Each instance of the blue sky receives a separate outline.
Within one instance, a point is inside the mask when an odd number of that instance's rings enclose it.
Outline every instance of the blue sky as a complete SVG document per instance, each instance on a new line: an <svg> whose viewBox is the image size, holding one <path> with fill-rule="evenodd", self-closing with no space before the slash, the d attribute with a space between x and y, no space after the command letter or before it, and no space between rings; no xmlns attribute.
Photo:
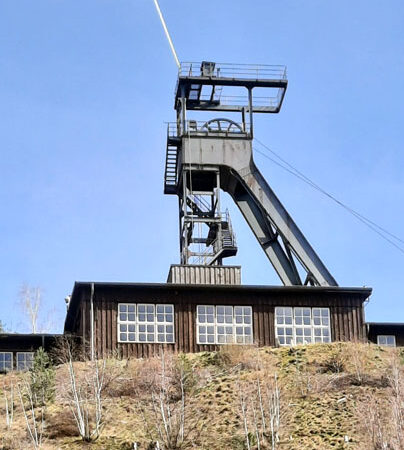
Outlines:
<svg viewBox="0 0 404 450"><path fill-rule="evenodd" d="M25 331L16 303L22 282L43 287L44 315L50 314L54 331L62 331L65 310L64 297L70 293L75 280L165 282L170 263L179 262L176 197L163 195L163 174L166 122L175 118L172 104L177 71L151 0L18 0L1 0L0 9L0 134L1 138L0 179L1 220L0 225L0 319L12 330ZM159 0L181 60L207 60L244 63L287 64L289 85L281 114L260 116L256 122L256 136L337 198L401 237L404 233L404 159L402 148L404 137L404 2L388 1L260 0ZM404 256L332 202L257 154L257 165L341 286L373 286L374 292L366 309L367 320L404 321L402 285ZM227 200L239 243L239 255L231 261L242 265L244 284L279 284L278 279L236 208Z"/></svg>

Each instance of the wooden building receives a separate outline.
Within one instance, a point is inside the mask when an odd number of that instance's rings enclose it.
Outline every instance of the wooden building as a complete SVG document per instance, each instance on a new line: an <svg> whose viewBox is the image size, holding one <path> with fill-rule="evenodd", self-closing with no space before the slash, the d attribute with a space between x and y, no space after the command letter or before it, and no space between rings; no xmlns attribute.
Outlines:
<svg viewBox="0 0 404 450"><path fill-rule="evenodd" d="M4 372L16 369L17 370L25 370L31 368L35 351L41 347L46 351L51 351L54 347L57 340L61 335L53 334L31 334L9 333L0 333L0 372Z"/></svg>
<svg viewBox="0 0 404 450"><path fill-rule="evenodd" d="M367 326L367 334L369 341L379 345L396 347L394 346L404 346L404 323L381 323L371 322L366 324Z"/></svg>
<svg viewBox="0 0 404 450"><path fill-rule="evenodd" d="M65 333L80 337L86 350L100 356L116 353L123 357L148 357L159 353L161 348L182 352L210 351L225 343L254 344L262 346L291 345L348 340L363 341L367 339L363 305L371 293L371 288L316 287L300 286L266 286L178 284L104 283L76 282L71 298L65 323Z"/></svg>

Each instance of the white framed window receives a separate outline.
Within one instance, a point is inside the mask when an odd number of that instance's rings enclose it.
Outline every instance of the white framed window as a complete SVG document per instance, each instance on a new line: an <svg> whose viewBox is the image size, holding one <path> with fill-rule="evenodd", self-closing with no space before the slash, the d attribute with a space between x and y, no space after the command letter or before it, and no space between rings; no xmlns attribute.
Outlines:
<svg viewBox="0 0 404 450"><path fill-rule="evenodd" d="M377 338L377 344L383 346L396 347L396 340L395 335L378 335Z"/></svg>
<svg viewBox="0 0 404 450"><path fill-rule="evenodd" d="M252 306L204 305L197 305L197 344L253 344L252 316Z"/></svg>
<svg viewBox="0 0 404 450"><path fill-rule="evenodd" d="M277 341L281 346L316 343L326 343L331 342L330 319L330 313L329 308L289 307L275 307L275 333Z"/></svg>
<svg viewBox="0 0 404 450"><path fill-rule="evenodd" d="M16 370L20 370L22 371L31 369L33 366L34 356L34 352L17 352L16 357Z"/></svg>
<svg viewBox="0 0 404 450"><path fill-rule="evenodd" d="M13 369L13 353L11 352L0 352L0 372L5 372L9 371Z"/></svg>
<svg viewBox="0 0 404 450"><path fill-rule="evenodd" d="M174 343L174 305L170 304L146 304L120 303L118 306L118 342L123 343Z"/></svg>

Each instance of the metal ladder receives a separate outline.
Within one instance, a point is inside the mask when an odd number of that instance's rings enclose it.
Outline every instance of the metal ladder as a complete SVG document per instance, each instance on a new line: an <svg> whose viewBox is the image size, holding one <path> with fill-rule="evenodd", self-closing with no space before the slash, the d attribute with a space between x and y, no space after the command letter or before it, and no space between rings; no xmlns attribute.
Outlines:
<svg viewBox="0 0 404 450"><path fill-rule="evenodd" d="M177 177L178 155L178 145L170 144L172 143L167 143L166 159L165 163L164 186L164 194L177 194L177 183L178 185Z"/></svg>

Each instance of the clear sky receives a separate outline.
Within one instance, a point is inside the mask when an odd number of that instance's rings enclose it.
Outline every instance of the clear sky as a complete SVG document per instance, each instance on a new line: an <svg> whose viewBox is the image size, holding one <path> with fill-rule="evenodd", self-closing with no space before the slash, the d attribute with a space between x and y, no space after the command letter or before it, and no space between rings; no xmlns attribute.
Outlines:
<svg viewBox="0 0 404 450"><path fill-rule="evenodd" d="M173 95L176 79L176 67L151 0L1 0L0 5L0 201L0 318L10 330L25 331L16 303L21 283L43 287L45 315L50 313L54 331L62 331L65 310L64 297L71 292L75 280L98 281L165 282L170 264L179 262L176 197L162 195L166 132L165 122L174 119ZM260 116L256 123L256 136L336 197L395 234L404 236L404 155L404 3L400 0L358 0L354 1L294 0L159 0L181 60L206 60L245 63L287 64L289 85L281 114ZM402 284L404 256L340 208L257 153L256 164L341 286L371 286L375 290L365 311L368 321L404 321ZM280 284L275 274L240 213L227 199L239 243L239 255L227 263L242 264L244 284Z"/></svg>

